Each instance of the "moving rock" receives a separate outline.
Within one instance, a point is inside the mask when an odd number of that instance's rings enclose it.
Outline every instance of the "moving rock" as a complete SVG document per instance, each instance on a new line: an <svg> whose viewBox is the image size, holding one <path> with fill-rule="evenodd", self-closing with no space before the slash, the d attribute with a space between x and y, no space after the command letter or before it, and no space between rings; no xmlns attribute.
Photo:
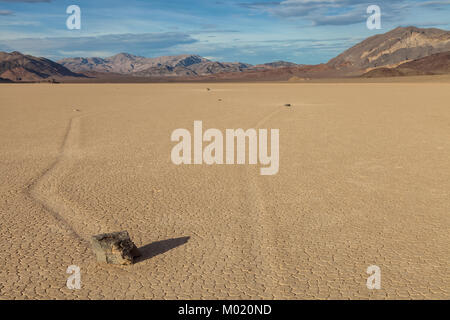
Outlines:
<svg viewBox="0 0 450 320"><path fill-rule="evenodd" d="M134 259L142 255L141 254L135 245L131 240L127 231L122 231L113 233L96 235L91 238L92 249L96 255L97 261L101 263L121 265L129 265L134 263Z"/></svg>

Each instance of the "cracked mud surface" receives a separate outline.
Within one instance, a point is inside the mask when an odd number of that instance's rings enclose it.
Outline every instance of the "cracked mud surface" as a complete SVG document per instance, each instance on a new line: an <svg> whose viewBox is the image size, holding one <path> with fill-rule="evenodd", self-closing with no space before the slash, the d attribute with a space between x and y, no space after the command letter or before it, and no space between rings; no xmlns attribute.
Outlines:
<svg viewBox="0 0 450 320"><path fill-rule="evenodd" d="M449 83L343 84L268 84L208 84L209 92L204 84L86 85L4 85L0 86L0 278L0 299L292 299L403 299L448 299L450 295L450 107ZM177 128L192 129L194 120L203 120L203 128L280 128L280 172L274 176L259 176L259 166L174 166L170 160L170 133ZM87 241L91 235L128 229L132 239L145 255L133 266L123 267L98 265ZM382 290L368 290L366 268L374 263L382 269ZM68 265L81 267L82 290L69 290L66 286ZM291 102L292 108L282 107Z"/></svg>

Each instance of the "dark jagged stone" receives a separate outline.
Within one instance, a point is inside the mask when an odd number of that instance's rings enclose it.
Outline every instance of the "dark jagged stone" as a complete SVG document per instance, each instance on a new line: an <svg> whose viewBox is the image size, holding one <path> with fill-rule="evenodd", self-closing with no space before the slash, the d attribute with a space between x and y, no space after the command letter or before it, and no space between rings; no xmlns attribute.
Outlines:
<svg viewBox="0 0 450 320"><path fill-rule="evenodd" d="M141 256L140 252L131 240L127 231L122 231L113 233L96 235L91 238L92 249L96 255L97 261L101 263L124 265L128 265L133 264L135 258Z"/></svg>

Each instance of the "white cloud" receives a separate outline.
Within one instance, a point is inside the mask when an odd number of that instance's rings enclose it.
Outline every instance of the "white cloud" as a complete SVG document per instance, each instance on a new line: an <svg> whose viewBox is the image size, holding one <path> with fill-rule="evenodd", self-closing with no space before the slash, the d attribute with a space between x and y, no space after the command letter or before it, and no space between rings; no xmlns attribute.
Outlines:
<svg viewBox="0 0 450 320"><path fill-rule="evenodd" d="M71 55L64 54L74 52L92 53L101 52L105 53L114 52L131 52L137 54L149 54L163 50L167 50L172 47L181 44L195 43L197 40L193 39L190 35L184 33L168 32L166 33L123 34L114 34L98 36L72 37L25 38L21 39L0 40L0 47L7 47L25 53L36 55L52 56L53 58L59 52L62 57Z"/></svg>

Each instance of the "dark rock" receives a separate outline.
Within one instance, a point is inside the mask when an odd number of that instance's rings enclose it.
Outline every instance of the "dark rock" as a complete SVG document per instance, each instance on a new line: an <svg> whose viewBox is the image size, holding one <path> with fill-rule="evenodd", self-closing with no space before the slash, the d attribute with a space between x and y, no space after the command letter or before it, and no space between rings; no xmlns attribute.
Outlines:
<svg viewBox="0 0 450 320"><path fill-rule="evenodd" d="M124 265L128 265L133 264L135 258L141 256L141 254L135 245L131 240L127 231L123 231L112 233L92 236L91 240L92 248L96 256L98 262L102 263Z"/></svg>
<svg viewBox="0 0 450 320"><path fill-rule="evenodd" d="M286 104L283 106L290 107L291 107L291 104Z"/></svg>

